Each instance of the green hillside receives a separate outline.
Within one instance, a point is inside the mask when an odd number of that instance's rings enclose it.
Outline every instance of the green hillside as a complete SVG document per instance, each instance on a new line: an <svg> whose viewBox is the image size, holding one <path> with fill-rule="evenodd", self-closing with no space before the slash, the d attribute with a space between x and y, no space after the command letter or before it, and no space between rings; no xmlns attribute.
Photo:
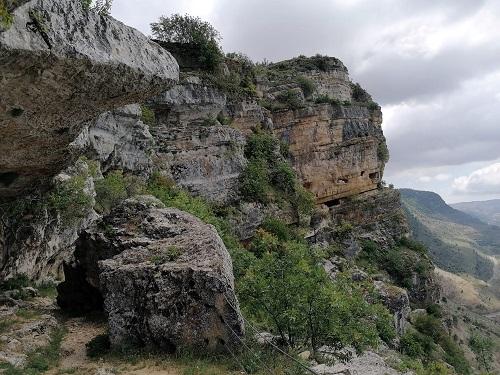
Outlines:
<svg viewBox="0 0 500 375"><path fill-rule="evenodd" d="M484 222L493 225L500 226L500 199L494 199L496 200L481 201L465 202L449 205L456 209L464 212L479 219Z"/></svg>
<svg viewBox="0 0 500 375"><path fill-rule="evenodd" d="M402 199L414 237L427 246L434 261L439 267L454 273L466 273L482 280L488 280L492 278L494 270L494 264L486 255L500 255L500 227L489 225L472 216L451 207L436 193L406 189L401 189Z"/></svg>

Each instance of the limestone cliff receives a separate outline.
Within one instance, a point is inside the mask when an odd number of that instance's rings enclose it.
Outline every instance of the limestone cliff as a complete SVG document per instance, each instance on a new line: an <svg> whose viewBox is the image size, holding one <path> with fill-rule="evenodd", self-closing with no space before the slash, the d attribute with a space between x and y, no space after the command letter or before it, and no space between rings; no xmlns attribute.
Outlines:
<svg viewBox="0 0 500 375"><path fill-rule="evenodd" d="M19 3L11 8L13 23L9 27L0 31L0 64L1 68L0 91L0 171L0 198L20 196L35 187L48 187L51 178L67 166L71 160L67 147L78 135L86 122L94 120L100 113L125 104L142 100L152 96L178 79L178 65L174 58L165 50L137 31L109 17L103 17L93 12L86 11L80 1L64 0L59 1L33 0Z"/></svg>

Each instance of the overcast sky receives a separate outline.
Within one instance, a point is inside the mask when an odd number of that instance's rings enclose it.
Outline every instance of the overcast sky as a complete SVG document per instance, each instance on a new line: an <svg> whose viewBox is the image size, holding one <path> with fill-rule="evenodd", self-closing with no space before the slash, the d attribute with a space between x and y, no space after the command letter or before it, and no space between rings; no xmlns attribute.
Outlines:
<svg viewBox="0 0 500 375"><path fill-rule="evenodd" d="M245 53L255 61L276 61L300 55L326 54L340 58L349 69L352 80L364 86L382 106L384 114L384 129L391 153L391 160L386 169L385 180L398 186L439 192L448 202L500 198L500 0L254 0L115 0L111 15L149 35L149 24L160 16L175 13L187 13L198 16L212 23L223 36L223 46L226 52L237 51Z"/></svg>

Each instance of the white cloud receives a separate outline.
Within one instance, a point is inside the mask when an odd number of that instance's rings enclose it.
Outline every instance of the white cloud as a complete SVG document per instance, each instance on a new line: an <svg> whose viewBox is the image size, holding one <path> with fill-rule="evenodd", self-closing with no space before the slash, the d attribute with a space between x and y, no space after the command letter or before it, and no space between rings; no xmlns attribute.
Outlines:
<svg viewBox="0 0 500 375"><path fill-rule="evenodd" d="M496 163L474 171L468 175L459 177L453 180L453 187L457 192L471 194L496 194L500 193L500 163Z"/></svg>

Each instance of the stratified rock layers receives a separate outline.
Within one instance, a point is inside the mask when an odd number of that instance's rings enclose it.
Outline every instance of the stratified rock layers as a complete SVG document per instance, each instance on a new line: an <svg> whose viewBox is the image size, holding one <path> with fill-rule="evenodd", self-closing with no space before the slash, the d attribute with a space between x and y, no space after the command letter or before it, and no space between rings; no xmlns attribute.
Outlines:
<svg viewBox="0 0 500 375"><path fill-rule="evenodd" d="M292 162L305 187L314 193L318 204L376 189L381 179L385 162L379 159L378 152L379 144L385 142L380 123L372 121L373 113L363 106L353 105L347 106L324 104L311 107L301 110L273 113L274 131L282 140L289 144L289 149Z"/></svg>
<svg viewBox="0 0 500 375"><path fill-rule="evenodd" d="M35 186L40 187L47 184L49 180L67 166L70 161L67 148L80 132L85 122L95 119L100 113L118 106L143 100L156 94L178 80L178 64L168 52L149 40L139 32L113 19L85 10L79 1L65 0L31 0L13 10L14 22L8 29L0 32L0 139L0 197L18 197ZM42 26L31 31L25 26L34 19Z"/></svg>

